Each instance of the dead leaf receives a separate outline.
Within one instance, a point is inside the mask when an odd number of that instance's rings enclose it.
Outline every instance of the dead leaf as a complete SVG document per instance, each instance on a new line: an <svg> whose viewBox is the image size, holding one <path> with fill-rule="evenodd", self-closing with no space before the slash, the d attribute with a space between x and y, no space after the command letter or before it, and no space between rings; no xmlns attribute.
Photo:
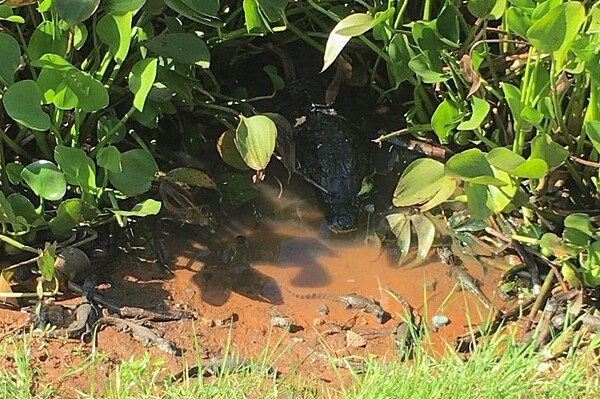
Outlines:
<svg viewBox="0 0 600 399"><path fill-rule="evenodd" d="M13 293L13 292L9 284L5 278L3 274L0 274L0 293ZM18 305L17 298L9 298L0 296L0 301L18 308Z"/></svg>
<svg viewBox="0 0 600 399"><path fill-rule="evenodd" d="M463 75L468 82L471 83L471 87L467 95L467 99L469 97L479 90L481 83L480 77L479 77L478 73L474 70L472 60L469 56L465 54L461 59L459 63L460 68Z"/></svg>
<svg viewBox="0 0 600 399"><path fill-rule="evenodd" d="M346 347L352 347L354 348L365 347L367 343L366 339L362 336L350 330L346 330Z"/></svg>

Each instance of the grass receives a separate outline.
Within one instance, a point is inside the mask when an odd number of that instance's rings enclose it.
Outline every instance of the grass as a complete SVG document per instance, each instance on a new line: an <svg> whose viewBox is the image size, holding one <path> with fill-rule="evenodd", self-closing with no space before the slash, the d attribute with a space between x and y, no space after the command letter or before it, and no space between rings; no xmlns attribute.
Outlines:
<svg viewBox="0 0 600 399"><path fill-rule="evenodd" d="M535 353L531 347L519 347L510 334L491 336L465 359L449 348L445 356L433 357L422 347L416 347L414 359L406 363L381 363L370 361L364 373L352 375L350 383L343 376L349 372L338 370L340 388L334 389L306 379L293 370L285 372L279 380L257 372L221 375L211 378L188 378L178 382L164 382L166 367L161 359L153 360L148 353L137 359L124 360L110 371L108 380L102 386L96 380L86 392L62 391L51 383L44 386L37 377L42 373L31 360L30 339L22 338L0 344L0 355L12 360L9 369L0 369L0 398L44 398L68 396L86 398L281 398L406 398L450 397L454 399L467 398L555 398L594 397L599 388L600 378L593 369L598 359L596 352L600 345L600 337L593 337L583 350L576 350L574 342L567 351L567 356L559 360L545 361L542 353ZM77 368L64 373L69 375L85 368L96 370L108 357L92 353ZM274 352L265 353L264 364L276 361Z"/></svg>

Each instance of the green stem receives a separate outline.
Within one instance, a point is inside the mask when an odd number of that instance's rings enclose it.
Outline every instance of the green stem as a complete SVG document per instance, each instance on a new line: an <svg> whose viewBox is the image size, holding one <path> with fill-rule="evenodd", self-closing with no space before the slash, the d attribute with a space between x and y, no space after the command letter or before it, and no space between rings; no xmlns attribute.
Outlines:
<svg viewBox="0 0 600 399"><path fill-rule="evenodd" d="M119 121L100 141L90 152L89 155L92 159L96 157L97 151L105 146L112 137L131 117L135 113L136 109L133 105L127 112Z"/></svg>

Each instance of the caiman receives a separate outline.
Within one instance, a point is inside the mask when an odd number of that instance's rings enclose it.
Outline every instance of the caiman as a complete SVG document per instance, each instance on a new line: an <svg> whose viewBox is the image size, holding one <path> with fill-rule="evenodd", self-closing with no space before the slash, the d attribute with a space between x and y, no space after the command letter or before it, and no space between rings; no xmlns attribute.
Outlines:
<svg viewBox="0 0 600 399"><path fill-rule="evenodd" d="M325 217L328 228L335 233L347 233L357 230L360 208L360 201L358 197L363 179L368 173L369 158L368 141L361 139L361 130L329 106L312 105L304 115L297 119L293 131L295 141L297 166L300 173L317 188L325 207Z"/></svg>

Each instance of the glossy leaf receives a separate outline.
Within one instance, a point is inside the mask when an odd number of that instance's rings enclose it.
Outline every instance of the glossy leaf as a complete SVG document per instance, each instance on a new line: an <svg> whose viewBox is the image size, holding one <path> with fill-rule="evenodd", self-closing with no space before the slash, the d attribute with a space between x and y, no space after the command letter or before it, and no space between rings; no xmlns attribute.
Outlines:
<svg viewBox="0 0 600 399"><path fill-rule="evenodd" d="M68 37L67 33L59 28L59 24L54 23L53 21L48 20L40 23L36 28L29 40L27 53L30 61L38 60L42 55L50 53L64 56L66 52L68 44Z"/></svg>
<svg viewBox="0 0 600 399"><path fill-rule="evenodd" d="M88 19L97 10L100 0L53 0L52 4L58 15L66 21L72 27L79 23Z"/></svg>
<svg viewBox="0 0 600 399"><path fill-rule="evenodd" d="M109 171L115 173L119 173L122 171L121 158L121 154L118 149L114 146L109 145L98 150L96 159L98 166L108 170Z"/></svg>
<svg viewBox="0 0 600 399"><path fill-rule="evenodd" d="M257 0L243 0L243 6L245 21L246 28L249 33L256 32L260 33L266 31L267 27L265 23L262 18Z"/></svg>
<svg viewBox="0 0 600 399"><path fill-rule="evenodd" d="M572 213L565 218L564 225L563 238L570 243L579 246L583 246L587 245L594 234L594 229L591 224L589 215L582 213Z"/></svg>
<svg viewBox="0 0 600 399"><path fill-rule="evenodd" d="M403 172L395 189L392 202L396 207L411 206L426 203L435 199L436 202L440 203L444 201L453 193L453 188L451 193L449 187L456 187L451 178L445 175L444 166L441 162L432 159L424 158L415 161ZM449 196L443 199L442 194L446 194Z"/></svg>
<svg viewBox="0 0 600 399"><path fill-rule="evenodd" d="M155 54L164 57L170 58L177 62L185 64L194 64L207 69L210 65L210 53L208 48L204 41L195 34L187 33L167 33L153 38L144 42L142 44Z"/></svg>
<svg viewBox="0 0 600 399"><path fill-rule="evenodd" d="M70 236L72 232L80 223L87 222L94 220L100 213L97 207L89 204L80 199L68 199L60 203L55 217L49 221L49 224L52 232L56 237L63 238Z"/></svg>
<svg viewBox="0 0 600 399"><path fill-rule="evenodd" d="M568 152L564 147L553 141L551 137L548 135L541 134L536 136L532 141L531 146L531 158L538 158L544 160L548 165L551 168L558 166L564 162L568 156Z"/></svg>
<svg viewBox="0 0 600 399"><path fill-rule="evenodd" d="M130 12L136 12L144 6L147 0L106 0L105 8L107 13L116 15L125 13Z"/></svg>
<svg viewBox="0 0 600 399"><path fill-rule="evenodd" d="M158 171L158 167L153 157L148 151L141 149L132 149L121 154L121 172L113 172L109 170L109 181L114 187L125 195L130 197L145 193L149 190L154 179L155 175Z"/></svg>
<svg viewBox="0 0 600 399"><path fill-rule="evenodd" d="M112 210L112 212L118 215L125 217L132 217L130 216L139 217L143 217L152 215L156 215L160 212L161 208L161 202L152 199L148 199L134 205L130 211L118 210Z"/></svg>
<svg viewBox="0 0 600 399"><path fill-rule="evenodd" d="M217 141L217 149L222 159L228 164L236 169L245 170L249 169L236 147L234 139L235 140L236 130L227 130L221 135Z"/></svg>
<svg viewBox="0 0 600 399"><path fill-rule="evenodd" d="M67 184L63 174L54 163L46 160L40 160L31 163L24 168L21 173L21 177L37 196L47 200L54 201L62 199L66 192L66 188Z"/></svg>
<svg viewBox="0 0 600 399"><path fill-rule="evenodd" d="M33 80L22 80L10 86L5 92L2 100L7 114L16 122L31 129L41 131L47 131L50 127L50 117L41 109L42 95L38 86Z"/></svg>
<svg viewBox="0 0 600 399"><path fill-rule="evenodd" d="M449 79L449 76L444 73L440 70L432 68L428 63L427 57L423 54L418 54L410 60L408 64L409 68L419 76L423 81L425 83L431 84L443 82Z"/></svg>
<svg viewBox="0 0 600 399"><path fill-rule="evenodd" d="M86 191L95 190L96 188L96 174L95 165L92 159L88 157L84 151L78 148L73 148L62 145L57 145L54 150L54 156L57 163L63 172L67 183L78 186Z"/></svg>
<svg viewBox="0 0 600 399"><path fill-rule="evenodd" d="M235 145L246 165L252 169L259 171L265 169L270 160L275 148L277 136L277 129L275 123L267 117L262 115L257 115L248 118L241 116L234 140Z"/></svg>
<svg viewBox="0 0 600 399"><path fill-rule="evenodd" d="M489 163L481 150L475 148L466 150L451 157L446 164L446 170L460 177L465 180L471 180L476 179L479 177L493 177L493 172ZM480 179L479 183L483 183Z"/></svg>
<svg viewBox="0 0 600 399"><path fill-rule="evenodd" d="M11 193L6 199L14 213L26 219L27 223L34 227L43 226L47 224L43 216L37 213L33 205L29 199L23 195L18 193Z"/></svg>
<svg viewBox="0 0 600 399"><path fill-rule="evenodd" d="M482 124L485 120L489 112L490 108L489 103L485 100L478 97L471 97L471 101L472 111L470 119L462 122L457 126L457 130L473 130L481 127Z"/></svg>
<svg viewBox="0 0 600 399"><path fill-rule="evenodd" d="M101 41L109 47L109 51L116 63L120 64L125 60L130 48L133 12L128 12L123 14L105 14L98 22L96 26L96 31Z"/></svg>
<svg viewBox="0 0 600 399"><path fill-rule="evenodd" d="M459 122L460 114L456 106L450 100L445 100L439 104L431 118L431 125L434 131L442 143L447 143L451 132Z"/></svg>
<svg viewBox="0 0 600 399"><path fill-rule="evenodd" d="M338 22L329 35L325 48L324 59L324 63L322 71L325 71L335 60L352 37L359 36L371 29L373 26L374 21L372 16L362 13L356 13L350 15Z"/></svg>
<svg viewBox="0 0 600 399"><path fill-rule="evenodd" d="M580 2L570 1L559 5L551 10L531 26L527 32L527 38L540 52L549 53L557 51L563 47L568 47L572 43L585 19L585 8Z"/></svg>
<svg viewBox="0 0 600 399"><path fill-rule="evenodd" d="M2 62L0 62L0 83L7 87L14 83L14 75L19 68L21 56L21 52L19 44L13 37L5 33L0 32L0 52L2 55Z"/></svg>
<svg viewBox="0 0 600 399"><path fill-rule="evenodd" d="M514 182L512 177L507 172L494 168L493 167L494 177L505 183L503 186L489 185L487 187L487 198L486 205L494 214L498 214L506 209L507 207L512 201L517 192L518 187Z"/></svg>
<svg viewBox="0 0 600 399"><path fill-rule="evenodd" d="M134 93L134 99L133 103L135 107L139 112L143 112L147 97L155 81L157 70L157 58L148 58L139 61L134 65L129 76L129 87L132 93Z"/></svg>
<svg viewBox="0 0 600 399"><path fill-rule="evenodd" d="M521 37L526 38L527 34L527 30L531 27L532 23L530 18L521 8L517 7L510 7L506 13L505 19L509 29L521 36Z"/></svg>

